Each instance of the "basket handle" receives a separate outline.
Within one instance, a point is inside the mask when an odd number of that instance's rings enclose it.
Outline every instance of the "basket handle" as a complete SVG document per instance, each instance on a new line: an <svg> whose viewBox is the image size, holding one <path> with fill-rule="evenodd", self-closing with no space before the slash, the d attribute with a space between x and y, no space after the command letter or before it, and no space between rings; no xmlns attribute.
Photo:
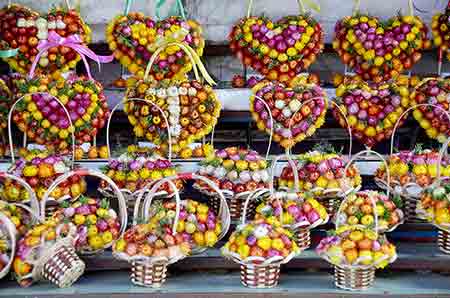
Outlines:
<svg viewBox="0 0 450 298"><path fill-rule="evenodd" d="M294 177L294 192L296 193L300 191L299 180L298 173L298 169L295 163L289 154L282 154L284 155L279 155L275 157L272 162L271 174L271 178L269 186L269 188L271 195L274 195L275 191L274 190L274 181L276 168L277 164L282 158L286 158L289 165L292 169Z"/></svg>
<svg viewBox="0 0 450 298"><path fill-rule="evenodd" d="M106 144L108 152L108 156L112 157L111 156L110 137L110 126L113 114L120 106L128 102L134 101L138 101L146 103L154 107L159 111L165 122L167 127L168 137L168 160L171 161L172 159L172 140L169 122L163 110L157 105L152 101L150 100L138 98L127 98L115 105L111 111L107 122L106 131ZM154 95L152 95L152 96L154 100Z"/></svg>
<svg viewBox="0 0 450 298"><path fill-rule="evenodd" d="M306 7L305 9L305 4L310 8L318 12L320 11L320 5L316 3L312 0L297 0L298 5L299 7L299 11L300 15L306 14L307 12ZM249 0L249 2L247 10L247 18L250 18L253 6L253 0Z"/></svg>
<svg viewBox="0 0 450 298"><path fill-rule="evenodd" d="M244 203L243 210L242 208L241 224L244 225L246 224L247 211L248 207L250 201L254 200L258 197L267 193L271 191L266 188L258 188L248 195Z"/></svg>
<svg viewBox="0 0 450 298"><path fill-rule="evenodd" d="M399 118L395 124L392 132L390 144L390 155L393 155L394 147L394 143L395 135L396 131L400 125L400 121L411 111L419 107L424 106L433 107L438 109L442 111L447 117L450 123L450 114L445 110L439 106L432 104L417 104L409 108L401 114Z"/></svg>
<svg viewBox="0 0 450 298"><path fill-rule="evenodd" d="M199 70L202 75L204 79L208 84L212 85L216 85L215 81L210 76L197 53L189 46L185 44L175 41L170 40L168 41L163 41L159 48L154 52L149 61L146 68L144 75L144 81L148 81L148 77L152 67L158 56L162 51L168 47L173 46L177 46L181 48L185 52L187 56L190 60L193 67L194 72L196 80L200 82Z"/></svg>
<svg viewBox="0 0 450 298"><path fill-rule="evenodd" d="M116 195L118 200L119 212L121 223L120 235L124 234L127 224L127 209L125 197L113 180L104 174L100 172L88 169L80 169L73 171L69 172L58 177L49 187L43 196L41 203L41 219L45 221L45 211L46 203L50 195L61 183L65 181L72 176L77 175L83 177L90 176L99 178L107 182L111 187L114 191Z"/></svg>
<svg viewBox="0 0 450 298"><path fill-rule="evenodd" d="M448 151L448 147L450 143L450 139L449 137L443 145L439 153L438 161L437 165L436 178L437 183L439 183L441 179L441 169L440 171L442 161L444 154Z"/></svg>
<svg viewBox="0 0 450 298"><path fill-rule="evenodd" d="M348 119L343 110L335 101L331 100L329 100L329 104L330 102L339 112L343 117L345 121L347 126L347 130L349 135L349 146L348 161L350 160L352 156L353 142L353 137L352 130L349 123Z"/></svg>
<svg viewBox="0 0 450 298"><path fill-rule="evenodd" d="M269 157L270 151L273 139L274 123L272 112L269 106L266 101L262 98L254 94L253 97L262 102L268 112L271 125L270 130L268 146L266 152L266 156L265 154L266 161Z"/></svg>
<svg viewBox="0 0 450 298"><path fill-rule="evenodd" d="M360 10L360 8L361 0L354 0L353 15L356 15ZM413 0L408 0L408 11L410 16L414 16L414 7Z"/></svg>
<svg viewBox="0 0 450 298"><path fill-rule="evenodd" d="M150 217L150 210L151 202L154 196L160 186L169 181L174 185L172 181L176 179L189 180L199 180L205 183L210 187L219 195L220 203L218 215L221 219L222 225L222 230L218 238L220 240L225 236L229 229L231 221L230 213L226 199L222 191L213 181L203 176L192 173L183 173L170 177L164 178L155 183L150 190L148 195L144 203L144 220L148 221ZM177 224L178 222L179 211L177 211L176 222ZM174 229L176 232L176 226L174 222ZM177 189L176 196L178 192L178 200L179 198L179 193Z"/></svg>
<svg viewBox="0 0 450 298"><path fill-rule="evenodd" d="M359 156L370 153L377 156L384 164L386 168L387 183L390 185L390 171L389 171L387 162L383 157L382 155L375 151L368 149L360 152L354 155L353 157L346 166L344 172L346 174L349 168L356 160ZM373 199L371 199L372 205L373 205L374 215L374 219L375 231L378 232L378 217L376 213L376 205ZM339 215L340 213L341 215L343 206L344 206L348 199L348 197L343 200L343 201L340 206L337 214L337 218L336 227L340 226L339 219ZM389 199L390 194L390 190L389 187L386 191L386 195Z"/></svg>
<svg viewBox="0 0 450 298"><path fill-rule="evenodd" d="M0 212L0 220L1 224L5 226L9 237L10 238L11 248L11 255L9 260L5 267L0 272L0 278L1 278L7 274L14 260L14 256L16 251L16 241L17 231L13 222L2 212Z"/></svg>
<svg viewBox="0 0 450 298"><path fill-rule="evenodd" d="M30 207L24 204L20 203L8 202L8 203L19 207L22 208L28 212L36 219L40 220L39 211L40 213L39 206L39 202L34 191L31 187L25 180L20 177L11 174L6 172L0 172L0 178L13 180L17 182L26 189L26 190L29 194L30 202Z"/></svg>
<svg viewBox="0 0 450 298"><path fill-rule="evenodd" d="M35 93L30 93L26 94L21 97L14 103L9 112L8 117L8 133L9 143L11 158L12 163L15 163L14 148L12 137L12 128L11 121L14 110L19 102L20 102L27 96L31 96L34 94L38 94L48 96L57 101L62 108L69 121L69 131L71 129L72 148L71 161L70 167L72 170L75 160L75 127L74 127L69 113L67 109L61 101L56 97L48 93L44 92L39 92Z"/></svg>

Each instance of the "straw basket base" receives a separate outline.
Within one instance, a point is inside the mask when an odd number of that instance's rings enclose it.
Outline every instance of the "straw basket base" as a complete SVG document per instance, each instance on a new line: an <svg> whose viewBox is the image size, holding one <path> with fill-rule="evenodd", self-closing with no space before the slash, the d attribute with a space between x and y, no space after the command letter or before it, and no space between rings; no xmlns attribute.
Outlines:
<svg viewBox="0 0 450 298"><path fill-rule="evenodd" d="M336 266L334 275L336 288L337 287L341 289L353 291L364 290L372 287L375 279L375 268L363 269L356 269L344 268Z"/></svg>
<svg viewBox="0 0 450 298"><path fill-rule="evenodd" d="M412 222L414 222L423 221L417 217L416 210L418 199L415 198L410 196L405 196L407 197L403 197L404 203L404 209L405 221Z"/></svg>
<svg viewBox="0 0 450 298"><path fill-rule="evenodd" d="M147 264L143 262L132 262L131 281L136 285L145 287L160 288L166 279L167 273L167 263L164 262L152 264Z"/></svg>
<svg viewBox="0 0 450 298"><path fill-rule="evenodd" d="M296 243L300 250L305 250L309 248L311 244L311 239L310 230L308 229L299 229L296 235Z"/></svg>
<svg viewBox="0 0 450 298"><path fill-rule="evenodd" d="M47 261L44 265L41 273L44 278L54 284L61 288L70 287L73 283L77 281L84 272L85 268L85 264L78 256L74 248L69 246L61 246Z"/></svg>
<svg viewBox="0 0 450 298"><path fill-rule="evenodd" d="M240 221L242 216L244 204L245 204L246 197L245 196L241 198L234 198L236 197L228 198L227 199L228 206L229 208L231 221ZM247 218L253 218L255 214L256 206L255 202L254 201L250 201L248 205L247 212ZM212 207L215 212L219 212L220 204L220 199L221 198L213 196L215 197L210 197Z"/></svg>
<svg viewBox="0 0 450 298"><path fill-rule="evenodd" d="M277 286L279 280L280 274L280 265L276 265L262 266L261 267L249 265L241 265L241 282L244 286L252 288L271 288Z"/></svg>
<svg viewBox="0 0 450 298"><path fill-rule="evenodd" d="M444 230L440 230L439 228L438 235L438 246L440 251L446 254L450 254L450 233Z"/></svg>

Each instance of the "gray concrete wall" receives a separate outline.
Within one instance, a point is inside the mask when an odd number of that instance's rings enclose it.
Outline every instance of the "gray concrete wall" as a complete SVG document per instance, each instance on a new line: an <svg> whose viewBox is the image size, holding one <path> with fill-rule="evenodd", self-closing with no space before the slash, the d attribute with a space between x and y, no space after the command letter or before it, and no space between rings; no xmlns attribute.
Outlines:
<svg viewBox="0 0 450 298"><path fill-rule="evenodd" d="M204 25L206 39L218 43L224 42L231 27L238 19L246 15L248 0L184 0L187 15ZM94 41L104 41L104 26L117 14L122 13L126 0L69 0L74 5L80 4L81 12L94 31ZM313 12L314 16L321 22L326 32L327 42L332 39L334 23L340 18L352 12L353 0L314 0L322 6L320 13ZM298 13L298 5L296 0L254 0L254 14L263 14L274 18L278 18L285 15ZM370 11L372 14L386 18L395 14L399 11L407 14L408 0L363 0L361 5L362 11ZM429 24L434 11L445 6L445 0L414 0L415 5L425 12L416 12ZM41 11L46 10L60 0L18 0L15 2L29 6ZM135 0L132 9L141 11L151 16L155 16L155 0ZM0 4L6 5L8 0L1 0ZM167 0L168 6L175 0Z"/></svg>

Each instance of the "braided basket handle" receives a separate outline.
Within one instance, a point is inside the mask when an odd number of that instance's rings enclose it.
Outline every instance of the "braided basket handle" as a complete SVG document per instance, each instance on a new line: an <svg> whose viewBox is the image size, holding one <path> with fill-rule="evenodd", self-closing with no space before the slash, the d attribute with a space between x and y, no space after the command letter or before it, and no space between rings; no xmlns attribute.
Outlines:
<svg viewBox="0 0 450 298"><path fill-rule="evenodd" d="M157 105L152 101L150 100L138 98L127 98L115 105L111 111L107 122L106 131L106 144L108 152L108 156L111 157L110 136L110 126L113 114L120 106L128 102L136 101L143 102L154 107L159 111L161 115L164 120L167 127L168 137L168 160L171 161L172 159L172 139L169 122L163 110Z"/></svg>
<svg viewBox="0 0 450 298"><path fill-rule="evenodd" d="M49 187L43 196L40 209L41 213L41 219L45 221L45 213L46 203L48 200L50 195L60 184L68 179L73 176L77 175L81 177L91 176L99 178L107 182L111 187L115 193L117 197L119 210L119 214L121 222L120 235L124 234L127 224L127 207L125 198L123 194L114 181L110 178L104 174L100 172L88 169L81 169L69 172L58 177Z"/></svg>
<svg viewBox="0 0 450 298"><path fill-rule="evenodd" d="M71 130L72 149L71 160L70 168L73 169L75 160L75 128L70 117L70 115L67 109L61 101L56 97L46 92L38 92L26 94L21 97L14 103L9 111L8 116L8 134L9 144L12 164L15 162L14 150L14 146L12 138L12 128L11 121L13 113L18 103L22 101L26 97L35 94L45 95L48 96L57 102L61 106L64 111L65 115L69 121L69 128L73 128Z"/></svg>

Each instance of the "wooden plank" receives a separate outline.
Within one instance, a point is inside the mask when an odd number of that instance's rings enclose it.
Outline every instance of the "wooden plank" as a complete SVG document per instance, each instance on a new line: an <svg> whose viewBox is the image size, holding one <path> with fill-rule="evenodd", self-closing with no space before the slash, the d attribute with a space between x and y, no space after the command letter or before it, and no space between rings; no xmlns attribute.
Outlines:
<svg viewBox="0 0 450 298"><path fill-rule="evenodd" d="M115 272L95 273L86 275L70 288L58 289L51 285L43 283L27 288L19 288L15 282L2 282L1 286L0 297L16 298L20 297L49 298L67 298L71 297L98 298L108 297L121 298L139 298L160 297L183 298L191 297L214 298L231 297L235 298L252 297L265 298L271 297L298 298L315 297L319 298L338 297L365 297L369 298L382 297L406 297L411 298L434 297L449 297L450 289L447 276L436 274L413 273L391 274L379 272L373 288L359 292L349 292L335 289L332 275L328 273L296 272L282 273L280 283L277 287L270 289L252 289L241 286L239 272L191 273L181 273L168 269L172 274L162 288L155 289L133 286L130 281L127 272L123 271Z"/></svg>
<svg viewBox="0 0 450 298"><path fill-rule="evenodd" d="M450 256L442 253L438 250L436 243L427 243L404 242L400 243L396 243L399 256L396 262L389 266L389 270L429 270L443 272L450 271ZM238 270L239 266L233 262L223 258L218 247L207 251L201 254L187 258L171 266L174 270L182 272L199 271ZM331 268L329 263L318 257L312 248L305 251L299 256L295 258L289 263L282 267L290 270L306 269L325 270ZM88 271L102 271L121 270L129 268L129 264L124 262L113 259L110 252L105 252L105 254L94 257L89 257L84 259L87 265Z"/></svg>

